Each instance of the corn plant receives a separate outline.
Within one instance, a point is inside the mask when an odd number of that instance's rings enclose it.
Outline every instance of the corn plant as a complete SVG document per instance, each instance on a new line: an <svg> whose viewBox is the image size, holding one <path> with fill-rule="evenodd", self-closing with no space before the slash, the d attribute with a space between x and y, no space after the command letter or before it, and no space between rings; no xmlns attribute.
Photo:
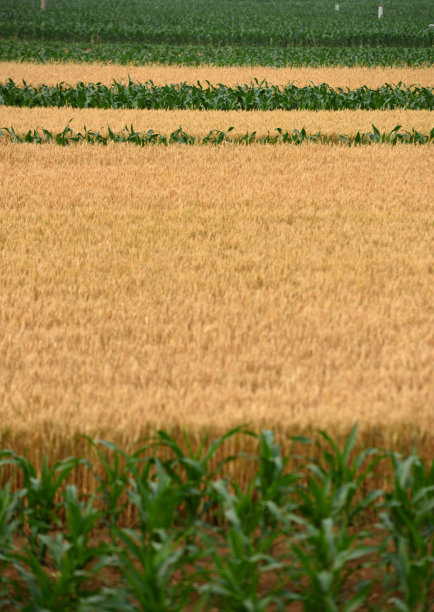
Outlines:
<svg viewBox="0 0 434 612"><path fill-rule="evenodd" d="M175 458L164 461L155 456L130 464L129 486L127 493L129 501L137 508L140 530L115 529L117 538L123 546L120 556L120 569L134 610L146 609L152 611L183 610L185 603L191 595L192 572L188 578L174 583L172 579L175 572L184 572L186 565L193 562L197 555L197 550L193 543L197 536L194 523L197 516L204 492L202 480L208 477L207 468L209 460L221 443L212 444L203 457L199 456L204 448L204 442L195 456L189 445L189 455L185 455L172 438L160 430L154 443L157 450L160 446L166 446L175 453ZM187 523L183 519L181 513L183 506L187 513ZM186 477L185 482L177 471L180 466Z"/></svg>
<svg viewBox="0 0 434 612"><path fill-rule="evenodd" d="M367 564L369 556L376 552L376 547L363 545L364 532L352 535L347 528L335 524L332 517L314 523L304 519L298 519L298 523L303 530L296 543L292 544L291 549L294 554L299 565L299 578L304 577L307 581L301 600L305 612L348 612L359 609L364 603L370 589L371 584L360 580L353 592L345 590L350 575ZM358 566L354 566L354 561L362 560Z"/></svg>
<svg viewBox="0 0 434 612"><path fill-rule="evenodd" d="M254 527L260 524L265 507L258 504L248 495L241 499L229 491L225 480L219 480L212 485L212 489L222 505L227 525L224 531L223 541L212 537L206 532L201 532L201 538L206 546L206 551L211 557L214 563L214 569L210 571L205 584L201 585L198 590L203 594L205 602L210 605L217 605L221 609L229 609L235 612L264 612L272 605L279 610L284 610L287 602L297 600L298 596L283 589L282 576L283 564L272 555L273 547L280 534L278 530L271 531L264 537L254 538ZM262 594L260 590L260 582L262 575L271 573L277 578L276 583L267 593Z"/></svg>
<svg viewBox="0 0 434 612"><path fill-rule="evenodd" d="M255 510L254 515L259 519L254 528L258 528L262 538L267 538L272 530L278 529L287 533L291 523L287 520L287 515L295 510L297 503L295 495L299 482L302 477L300 473L293 468L289 469L289 463L292 458L292 447L286 457L282 454L280 445L274 441L274 433L270 430L264 430L258 438L259 444L259 451L258 460L259 464L257 477L251 482L255 486L254 495L247 489L248 498L253 500ZM247 496L234 484L238 500L242 500ZM296 442L309 443L308 439L300 437L293 437L293 446Z"/></svg>
<svg viewBox="0 0 434 612"><path fill-rule="evenodd" d="M434 582L434 547L433 543L434 525L434 461L429 468L416 454L403 458L395 453L391 457L394 470L394 485L392 490L387 493L383 511L380 515L380 527L386 531L382 557L382 562L389 571L384 578L388 589L394 589L398 592L389 600L397 609L407 612L427 612L430 608L430 596ZM392 549L387 548L390 541Z"/></svg>
<svg viewBox="0 0 434 612"><path fill-rule="evenodd" d="M336 523L344 525L352 525L357 520L358 516L373 504L383 494L382 490L372 489L368 495L360 497L359 493L373 475L378 464L384 459L384 455L376 449L370 448L365 449L358 454L352 457L356 439L357 428L356 424L352 429L342 450L338 446L326 432L320 430L319 435L329 446L325 448L317 441L317 446L319 450L319 458L313 458L306 468L309 474L306 485L302 485L298 490L300 498L300 510L303 516L307 518L319 528L324 519L332 518Z"/></svg>
<svg viewBox="0 0 434 612"><path fill-rule="evenodd" d="M191 598L194 573L186 576L186 566L197 558L196 550L180 543L176 535L168 533L165 529L155 529L152 534L152 538L147 537L143 538L142 534L133 530L123 529L118 532L119 539L123 545L120 556L120 568L128 594L128 603L125 609L138 610L150 610L148 612L183 611ZM178 575L175 581L175 571Z"/></svg>
<svg viewBox="0 0 434 612"><path fill-rule="evenodd" d="M203 436L196 451L194 450L187 436L184 434L185 453L172 436L161 430L157 432L156 444L161 448L165 448L172 453L173 457L164 462L164 470L170 477L172 481L171 486L176 485L183 502L186 523L190 524L197 520L201 520L208 512L212 505L212 501L206 497L206 493L211 483L221 471L225 465L235 460L237 456L229 455L220 460L214 468L210 470L210 464L216 457L219 450L225 442L236 435L244 432L243 426L239 426L229 431L224 435L208 444L208 435Z"/></svg>
<svg viewBox="0 0 434 612"><path fill-rule="evenodd" d="M86 503L80 502L76 486L68 485L64 494L64 507L66 515L65 533L58 532L54 535L48 534L38 534L38 540L46 552L48 558L44 562L29 548L25 547L24 553L14 553L13 561L20 575L23 584L16 604L19 610L51 610L60 609L71 610L93 593L94 589L89 586L89 581L104 567L112 562L112 558L107 554L110 549L104 544L91 545L89 539L100 517L99 512L94 508L92 497Z"/></svg>
<svg viewBox="0 0 434 612"><path fill-rule="evenodd" d="M20 501L20 492L11 493L10 481L0 491L0 609L11 601L7 594L7 580L5 574L6 568L10 566L12 561L11 557L13 549L13 539L19 525L18 514L18 508Z"/></svg>
<svg viewBox="0 0 434 612"><path fill-rule="evenodd" d="M122 513L126 510L128 503L127 490L129 486L132 465L136 466L145 459L139 459L144 449L140 448L136 452L128 454L113 443L102 440L93 440L87 436L85 437L89 444L95 449L104 471L103 476L90 465L90 468L95 479L99 483L95 492L96 499L102 503L101 514L112 538L114 537L114 533L113 529L117 526Z"/></svg>
<svg viewBox="0 0 434 612"><path fill-rule="evenodd" d="M174 487L172 479L165 470L161 461L157 458L147 462L140 471L132 466L132 477L130 477L130 488L127 492L129 501L137 508L140 527L146 537L152 537L157 530L169 528L174 522L177 516L177 510L182 502L182 493ZM155 467L155 475L153 472Z"/></svg>
<svg viewBox="0 0 434 612"><path fill-rule="evenodd" d="M61 505L59 497L65 482L73 470L83 461L79 458L69 457L59 461L49 468L46 455L43 459L40 474L38 475L35 467L26 457L17 455L11 450L0 451L0 466L11 465L19 470L22 480L22 487L20 494L19 512L21 525L24 529L31 548L37 555L43 558L46 550L43 541L39 538L51 530L62 527L62 522L59 516L59 509Z"/></svg>

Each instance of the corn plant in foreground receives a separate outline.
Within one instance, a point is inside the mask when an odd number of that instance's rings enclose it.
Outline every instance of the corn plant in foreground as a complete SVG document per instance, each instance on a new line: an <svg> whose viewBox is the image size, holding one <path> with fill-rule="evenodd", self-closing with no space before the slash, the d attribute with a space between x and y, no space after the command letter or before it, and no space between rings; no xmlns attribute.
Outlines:
<svg viewBox="0 0 434 612"><path fill-rule="evenodd" d="M13 553L13 559L21 579L21 585L17 590L18 598L16 602L17 608L21 608L20 600L23 595L33 602L38 609L54 609L59 606L63 609L72 609L95 592L89 585L90 580L96 575L110 562L110 549L102 543L91 545L90 537L100 516L98 510L94 507L92 498L85 503L80 501L76 487L68 485L63 497L64 501L63 506L66 514L65 531L52 534L38 534L37 539L44 548L44 558L36 554L26 546L22 552ZM23 609L28 609L25 605Z"/></svg>
<svg viewBox="0 0 434 612"><path fill-rule="evenodd" d="M12 451L0 451L0 466L12 465L19 469L22 480L22 488L20 492L20 498L21 502L25 499L26 503L20 503L19 508L20 521L25 530L26 537L33 552L38 549L43 558L47 547L44 542L39 537L53 529L62 527L62 522L59 516L60 502L56 499L62 486L68 477L81 461L79 458L67 458L56 463L49 469L46 457L44 457L39 475L35 468L27 458L18 456Z"/></svg>
<svg viewBox="0 0 434 612"><path fill-rule="evenodd" d="M389 583L388 587L397 591L389 601L399 610L421 612L428 611L433 593L428 589L434 584L434 460L430 467L425 465L416 454L405 458L393 453L392 458L394 470L394 485L392 490L386 494L386 499L380 517L380 526L387 534L385 545L390 543L391 549L383 552L382 562L392 574L385 574L385 580Z"/></svg>
<svg viewBox="0 0 434 612"><path fill-rule="evenodd" d="M133 611L230 610L244 612L291 609L292 605L307 611L348 612L369 606L372 596L380 605L371 609L428 612L433 590L434 470L415 453L407 457L372 448L358 449L354 426L342 447L322 430L314 438L293 437L291 451L284 456L271 430L258 434L239 426L216 440L175 437L161 430L130 453L111 443L87 438L90 452L86 460L72 456L51 466L46 456L39 467L8 449L1 451L0 476L15 468L15 491L7 480L0 491L0 610L129 610ZM92 496L79 491L72 481L77 468L88 470L96 485ZM375 475L388 469L393 473L386 490L376 490L371 481ZM238 436L250 436L250 454L229 452ZM243 485L236 479L246 461L256 463L256 473ZM128 515L134 522L125 525Z"/></svg>

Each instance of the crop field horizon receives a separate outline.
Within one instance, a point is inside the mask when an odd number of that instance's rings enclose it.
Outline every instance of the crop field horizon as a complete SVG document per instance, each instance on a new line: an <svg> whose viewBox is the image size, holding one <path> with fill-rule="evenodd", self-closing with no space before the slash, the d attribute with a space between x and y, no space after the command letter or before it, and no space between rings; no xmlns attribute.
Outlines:
<svg viewBox="0 0 434 612"><path fill-rule="evenodd" d="M160 426L216 433L244 421L259 430L265 425L286 432L330 428L337 434L345 432L358 420L360 432L380 432L385 444L411 446L417 440L420 454L427 456L433 451L430 427L434 394L431 378L433 355L433 326L432 180L433 148L381 146L359 150L334 147L250 147L143 149L127 146L70 148L0 145L0 161L3 171L0 216L0 314L2 322L0 395L2 436L30 454L69 447L78 433L131 442Z"/></svg>
<svg viewBox="0 0 434 612"><path fill-rule="evenodd" d="M340 4L340 11L335 11L334 3L321 0L296 0L289 2L274 0L268 2L223 0L217 3L210 3L206 0L139 0L130 0L115 4L110 0L76 0L73 5L67 0L57 0L48 4L46 11L40 11L38 4L31 0L3 0L0 9L0 37L20 40L101 42L159 44L194 44L215 46L242 45L265 47L379 47L428 48L432 46L433 36L429 25L432 20L432 3L428 0L409 2L405 0L384 0L384 19L378 19L378 0L346 0Z"/></svg>
<svg viewBox="0 0 434 612"><path fill-rule="evenodd" d="M138 82L152 81L156 85L185 82L194 85L199 81L204 85L208 82L214 85L221 83L231 87L241 84L249 84L257 79L275 85L285 85L292 82L299 87L327 83L330 87L355 89L364 86L375 89L386 83L397 85L400 81L409 87L416 84L426 87L434 87L434 72L432 67L296 67L277 68L261 66L243 67L202 65L198 66L165 65L151 64L142 66L130 65L68 63L57 62L40 64L26 62L0 62L0 82L5 82L10 78L18 84L24 80L30 85L55 85L63 81L71 85L78 82L93 83L101 82L106 85L111 85L115 81L128 84L129 79Z"/></svg>

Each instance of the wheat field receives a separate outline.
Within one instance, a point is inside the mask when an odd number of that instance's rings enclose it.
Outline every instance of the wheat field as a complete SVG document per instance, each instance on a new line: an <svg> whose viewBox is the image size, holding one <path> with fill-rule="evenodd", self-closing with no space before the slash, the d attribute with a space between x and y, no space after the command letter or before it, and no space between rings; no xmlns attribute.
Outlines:
<svg viewBox="0 0 434 612"><path fill-rule="evenodd" d="M38 462L44 451L53 459L81 449L80 433L109 439L127 446L160 427L176 433L186 428L193 436L207 430L216 435L244 422L256 430L273 427L285 447L287 435L323 428L342 440L357 420L360 443L410 451L416 441L421 456L431 457L434 445L430 431L434 402L432 371L434 356L433 146L378 145L358 148L320 145L285 146L155 147L140 149L131 145L88 146L18 145L0 141L2 180L0 207L0 418L2 443ZM180 127L192 136L205 136L210 130L234 128L233 135L256 132L261 137L279 128L332 135L371 131L373 123L382 133L399 126L428 134L432 127L430 111L190 111L15 108L0 106L0 128L13 126L20 135L39 126L58 133L70 120L73 130L121 130L125 125L166 135ZM433 85L431 68L242 68L4 63L0 63L0 82L9 78L34 84L151 80L156 84L205 81L230 85L265 79L271 84L325 82L334 87L377 87L385 83Z"/></svg>
<svg viewBox="0 0 434 612"><path fill-rule="evenodd" d="M433 186L433 147L380 146L352 149L326 146L274 147L156 147L141 149L127 145L62 147L1 144L2 189L0 196L0 417L3 443L39 456L44 450L65 455L80 432L128 444L156 428L222 431L243 421L254 428L273 427L282 435L322 427L339 436L357 420L362 435L379 435L386 445L412 445L417 438L422 455L432 454L434 332Z"/></svg>
<svg viewBox="0 0 434 612"><path fill-rule="evenodd" d="M107 126L118 132L126 126L133 125L136 130L145 132L151 129L158 133L166 136L181 126L187 133L197 137L204 137L213 129L225 130L234 126L233 135L240 135L256 131L258 136L276 133L275 128L282 128L285 132L304 127L308 133L320 132L324 135L334 135L345 134L350 136L360 132L372 131L373 124L382 132L389 132L398 125L408 131L414 129L428 135L433 126L431 111L418 111L402 109L383 111L344 110L340 111L248 111L148 110L45 108L0 107L0 128L13 126L17 133L21 135L39 126L54 132L60 132L71 120L70 127L77 131L85 127L107 134Z"/></svg>
<svg viewBox="0 0 434 612"><path fill-rule="evenodd" d="M222 67L203 65L199 66L165 65L152 64L143 66L129 65L66 63L52 63L42 64L14 62L0 62L0 83L10 78L19 83L24 79L29 84L39 84L54 85L63 81L72 85L78 82L101 82L108 85L115 80L119 82L128 82L129 77L133 80L143 82L151 80L157 85L186 82L193 84L199 81L205 86L207 81L214 85L221 83L230 86L265 80L270 84L283 85L292 82L299 87L314 84L326 83L330 86L354 89L365 85L371 88L376 88L386 83L396 84L402 82L409 86L417 84L427 87L434 87L434 74L431 67L412 68L406 67L357 67L353 68L341 67L329 67L277 68L256 66L252 67Z"/></svg>

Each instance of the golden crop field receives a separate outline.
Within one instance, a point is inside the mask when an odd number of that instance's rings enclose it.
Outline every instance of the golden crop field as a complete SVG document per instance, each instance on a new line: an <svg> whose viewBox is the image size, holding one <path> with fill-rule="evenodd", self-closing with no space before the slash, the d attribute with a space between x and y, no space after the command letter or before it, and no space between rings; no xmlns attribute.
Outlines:
<svg viewBox="0 0 434 612"><path fill-rule="evenodd" d="M52 459L77 450L82 432L128 445L160 427L178 436L180 429L219 435L239 423L275 429L285 447L285 436L324 428L341 440L357 420L360 443L410 451L416 440L421 456L432 456L434 444L430 431L434 402L432 371L434 356L433 146L382 145L354 148L320 145L170 147L18 145L0 141L1 192L0 202L0 414L2 442L36 461L48 450ZM111 110L59 108L17 108L0 106L0 127L13 127L20 136L39 126L58 133L69 123L74 130L121 130L126 126L167 135L180 127L194 137L234 127L233 135L256 132L257 136L304 128L310 133L355 135L376 128L385 133L398 126L428 134L432 128L431 111L269 111ZM377 87L386 82L433 86L432 68L241 68L11 63L0 63L0 81L37 83L135 81L243 84L256 78L276 84L294 83L299 86L325 82L334 87Z"/></svg>
<svg viewBox="0 0 434 612"><path fill-rule="evenodd" d="M77 443L74 434L84 433L128 444L156 428L222 431L243 421L255 428L272 427L281 435L322 427L338 436L358 420L361 435L377 437L385 446L410 449L417 438L419 452L428 457L433 450L431 429L434 394L432 371L434 356L433 147L379 145L361 148L318 146L185 147L83 146L70 147L0 144L2 187L0 200L0 419L3 442L33 458L46 451L63 456Z"/></svg>
<svg viewBox="0 0 434 612"><path fill-rule="evenodd" d="M24 80L29 84L36 85L40 84L55 85L63 81L72 85L80 81L87 82L101 82L110 85L114 80L127 83L129 78L142 82L152 80L155 85L186 82L193 84L199 81L205 86L207 81L213 84L221 83L232 86L251 82L255 79L266 80L269 84L282 85L292 82L298 86L326 83L332 87L355 88L365 86L376 89L385 83L395 84L402 82L409 86L417 84L427 87L434 86L434 74L431 67L412 68L406 67L371 68L363 67L350 68L344 67L330 67L276 68L255 66L251 67L181 66L152 64L143 66L132 65L55 63L40 64L15 62L1 62L0 67L0 83L10 78L17 82Z"/></svg>
<svg viewBox="0 0 434 612"><path fill-rule="evenodd" d="M389 132L398 125L408 131L414 129L426 134L433 128L432 111L398 109L383 111L346 110L340 111L313 111L298 110L290 111L276 110L272 111L152 110L44 108L0 107L0 128L13 126L16 132L21 135L39 126L54 132L61 132L71 119L70 127L77 131L86 127L107 134L107 126L116 131L132 124L136 130L144 132L151 129L160 134L167 135L180 127L189 134L195 136L205 136L213 129L225 130L234 126L233 135L240 135L256 131L258 136L272 135L277 127L287 131L304 127L308 133L320 133L326 135L353 134L371 131L373 123L381 132Z"/></svg>

